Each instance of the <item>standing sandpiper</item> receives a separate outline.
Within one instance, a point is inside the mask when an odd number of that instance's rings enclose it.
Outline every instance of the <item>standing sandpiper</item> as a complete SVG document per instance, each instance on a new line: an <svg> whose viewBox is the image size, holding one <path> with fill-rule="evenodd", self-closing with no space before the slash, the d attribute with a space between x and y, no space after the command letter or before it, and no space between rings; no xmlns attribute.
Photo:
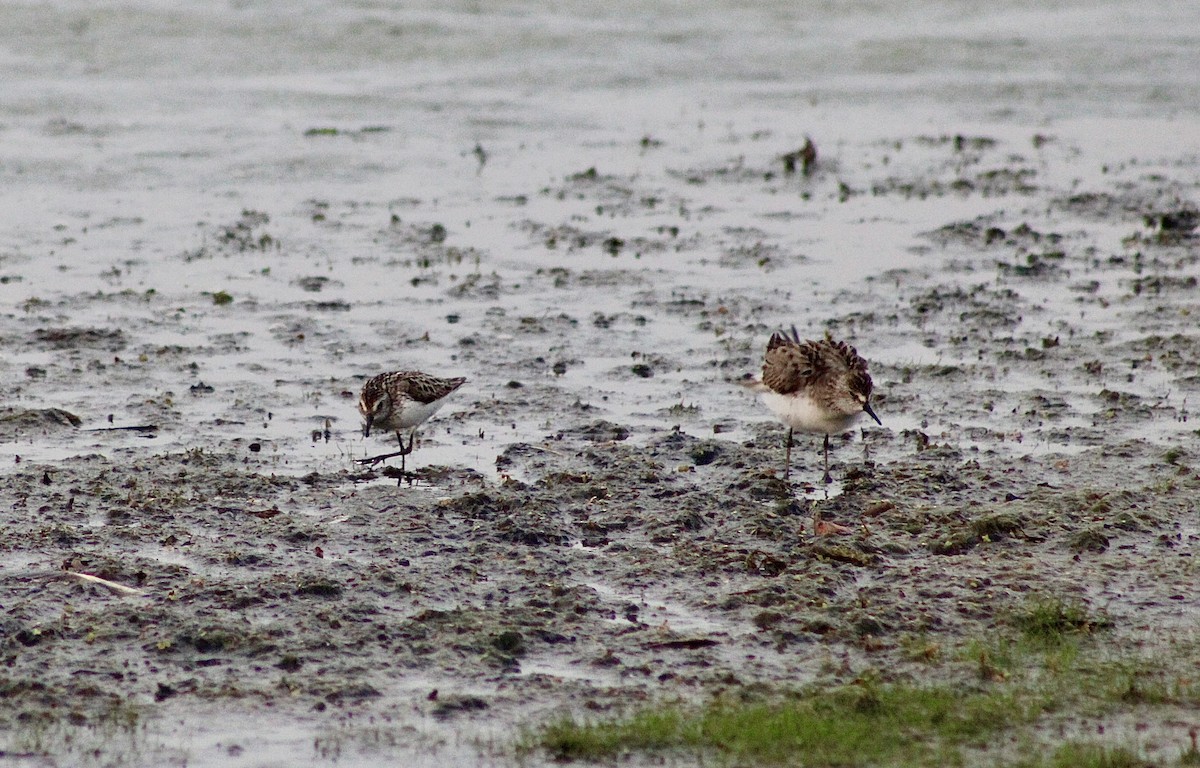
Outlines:
<svg viewBox="0 0 1200 768"><path fill-rule="evenodd" d="M372 429L395 431L400 445L400 451L357 460L357 464L374 464L399 455L402 459L401 473L405 471L405 458L414 448L416 429L433 415L444 403L448 397L467 380L462 377L443 379L418 371L398 371L375 375L364 384L357 407L364 418L363 437L369 437ZM402 432L407 430L410 434L409 445L405 447Z"/></svg>
<svg viewBox="0 0 1200 768"><path fill-rule="evenodd" d="M865 412L878 423L883 424L870 406L869 399L873 386L866 362L853 347L843 342L834 342L827 332L826 339L801 341L794 327L791 336L776 331L769 340L762 371L762 382L758 387L767 406L788 428L784 479L789 477L793 430L824 435L825 483L832 483L829 467L829 435L844 432Z"/></svg>

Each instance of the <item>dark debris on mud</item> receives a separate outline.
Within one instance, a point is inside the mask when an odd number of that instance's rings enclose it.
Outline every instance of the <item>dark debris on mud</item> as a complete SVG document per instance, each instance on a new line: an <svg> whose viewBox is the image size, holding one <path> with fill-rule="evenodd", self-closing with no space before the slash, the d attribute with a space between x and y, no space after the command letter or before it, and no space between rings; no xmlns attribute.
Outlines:
<svg viewBox="0 0 1200 768"><path fill-rule="evenodd" d="M455 681L461 692L504 689L509 697L543 683L522 668L592 670L583 676L621 687L701 687L780 674L830 644L867 659L889 655L909 635L984 633L1032 587L1022 563L1043 563L1037 587L1100 599L1090 575L1100 568L1117 590L1121 565L1134 557L1164 578L1178 576L1170 554L1191 547L1178 522L1192 512L1200 477L1180 462L1139 461L1144 483L1121 491L1086 480L1105 465L1099 455L1007 466L930 446L884 465L862 464L851 449L838 450L845 491L829 500L804 500L767 468L780 460L780 442L736 444L669 432L639 443L617 438L612 425L596 424L550 448L513 444L502 457L514 477L497 485L442 473L439 485L363 486L350 476L277 477L230 469L230 456L200 451L118 461L91 455L60 465L30 465L10 474L4 555L59 565L58 569L8 570L3 637L6 709L29 718L61 709L85 720L116 700L160 701L181 696L248 699L318 710L375 700L406 676ZM474 693L464 699L443 684L443 694L426 708L439 719L485 710L491 696ZM140 597L118 597L94 585L56 577L79 571L139 589ZM730 660L730 646L767 656L751 668ZM816 535L820 522L842 526L841 535Z"/></svg>

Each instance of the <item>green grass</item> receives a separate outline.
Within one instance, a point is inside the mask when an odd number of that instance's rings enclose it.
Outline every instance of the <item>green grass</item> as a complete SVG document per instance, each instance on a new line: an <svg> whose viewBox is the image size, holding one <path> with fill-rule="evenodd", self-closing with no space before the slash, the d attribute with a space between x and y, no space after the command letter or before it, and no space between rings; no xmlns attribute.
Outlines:
<svg viewBox="0 0 1200 768"><path fill-rule="evenodd" d="M1107 633L1097 633L1109 623L1074 602L1037 598L1013 613L1012 621L991 635L944 651L918 635L902 651L921 678L934 674L939 682L921 683L909 679L884 682L869 672L853 684L816 685L797 691L759 689L729 693L706 703L660 702L612 718L583 720L567 716L526 734L518 751L540 750L554 760L615 761L630 755L657 756L720 765L793 765L815 768L850 766L995 766L1005 768L1129 768L1154 765L1200 765L1200 751L1179 732L1180 714L1200 710L1200 675L1195 675L1200 645L1191 641L1122 653ZM1054 736L1061 726L1110 719L1133 721L1163 728L1159 736L1176 740L1174 761L1148 760L1139 745L1123 742L1117 735L1064 741Z"/></svg>
<svg viewBox="0 0 1200 768"><path fill-rule="evenodd" d="M802 758L805 766L872 765L960 765L963 748L981 748L999 732L1033 720L1043 711L1037 698L1019 698L1005 692L865 681L855 685L805 691L768 699L741 700L722 698L696 708L672 703L640 710L621 720L584 722L567 717L549 725L528 746L541 746L556 760L608 760L630 752L677 752L721 755L737 764L790 765Z"/></svg>
<svg viewBox="0 0 1200 768"><path fill-rule="evenodd" d="M1137 750L1124 746L1107 746L1083 742L1069 742L1056 748L1046 756L1011 764L1006 768L1151 768L1157 764L1146 760L1140 756Z"/></svg>
<svg viewBox="0 0 1200 768"><path fill-rule="evenodd" d="M1055 596L1036 596L1029 599L1024 605L1012 612L1009 622L1029 639L1051 645L1060 644L1070 636L1090 634L1111 627L1111 621L1103 615L1093 614L1081 600L1067 599Z"/></svg>

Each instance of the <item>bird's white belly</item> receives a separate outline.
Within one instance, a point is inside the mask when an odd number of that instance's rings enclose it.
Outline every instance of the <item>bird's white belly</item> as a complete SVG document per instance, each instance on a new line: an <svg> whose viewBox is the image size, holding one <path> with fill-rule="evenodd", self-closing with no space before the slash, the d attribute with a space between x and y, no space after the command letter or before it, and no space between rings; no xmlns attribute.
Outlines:
<svg viewBox="0 0 1200 768"><path fill-rule="evenodd" d="M847 415L822 407L805 394L791 395L783 395L770 391L762 392L763 402L784 424L796 430L804 432L822 434L837 434L848 430L861 415L861 411Z"/></svg>
<svg viewBox="0 0 1200 768"><path fill-rule="evenodd" d="M376 426L393 431L401 431L414 429L430 418L445 402L445 398L426 404L413 400L406 401L402 408L394 409L388 422Z"/></svg>

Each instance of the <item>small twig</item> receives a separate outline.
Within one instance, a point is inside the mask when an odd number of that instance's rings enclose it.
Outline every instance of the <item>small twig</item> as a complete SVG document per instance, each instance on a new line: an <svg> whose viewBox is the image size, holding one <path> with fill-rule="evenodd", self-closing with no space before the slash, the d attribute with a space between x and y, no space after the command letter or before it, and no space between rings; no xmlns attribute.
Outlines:
<svg viewBox="0 0 1200 768"><path fill-rule="evenodd" d="M85 583L95 584L106 588L115 594L122 596L141 596L146 594L143 590L125 585L109 580L89 574L79 572L67 571L66 575Z"/></svg>
<svg viewBox="0 0 1200 768"><path fill-rule="evenodd" d="M566 458L565 454L557 451L535 445L530 444L526 444L529 448L546 453L562 458Z"/></svg>

